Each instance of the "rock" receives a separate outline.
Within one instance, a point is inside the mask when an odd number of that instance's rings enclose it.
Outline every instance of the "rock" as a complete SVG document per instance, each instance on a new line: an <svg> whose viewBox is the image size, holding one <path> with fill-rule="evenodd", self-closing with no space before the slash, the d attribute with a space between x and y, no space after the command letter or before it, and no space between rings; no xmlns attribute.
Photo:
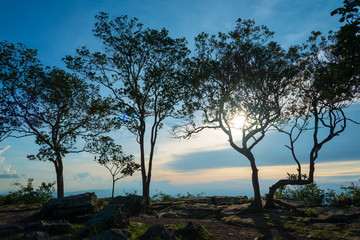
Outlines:
<svg viewBox="0 0 360 240"><path fill-rule="evenodd" d="M121 207L116 204L110 204L106 206L101 210L93 215L93 216L88 222L89 227L95 228L97 230L105 230L113 228L126 228L129 224L129 217L125 214L122 212Z"/></svg>
<svg viewBox="0 0 360 240"><path fill-rule="evenodd" d="M7 236L13 233L21 232L24 231L24 227L18 224L14 223L10 224L8 224L0 225L0 236Z"/></svg>
<svg viewBox="0 0 360 240"><path fill-rule="evenodd" d="M211 204L217 205L232 204L238 204L244 202L242 201L249 199L245 196L246 197L227 197L218 196L214 197L211 197Z"/></svg>
<svg viewBox="0 0 360 240"><path fill-rule="evenodd" d="M47 218L66 219L72 218L72 217L94 213L95 209L95 203L97 196L93 193L86 193L78 195L70 196L62 198L58 198L52 199L45 203L41 211L40 212L43 216Z"/></svg>
<svg viewBox="0 0 360 240"><path fill-rule="evenodd" d="M291 209L299 208L312 207L316 207L320 205L316 204L315 204L305 200L301 200L285 199L274 199L274 202L286 208Z"/></svg>
<svg viewBox="0 0 360 240"><path fill-rule="evenodd" d="M102 232L94 237L90 238L90 240L104 240L102 239L111 240L123 240L130 239L131 237L131 233L126 229L118 229L115 228Z"/></svg>
<svg viewBox="0 0 360 240"><path fill-rule="evenodd" d="M190 204L199 203L205 203L210 204L211 202L211 198L209 197L194 197L190 198L185 198L173 199L172 202L181 202Z"/></svg>
<svg viewBox="0 0 360 240"><path fill-rule="evenodd" d="M129 196L119 196L113 199L110 203L111 204L121 206L122 204L122 212L130 216L137 216L141 213L142 213L144 209L142 204L143 196L131 195Z"/></svg>
<svg viewBox="0 0 360 240"><path fill-rule="evenodd" d="M49 239L49 234L44 232L38 231L31 231L33 232L26 233L23 239L24 240L45 240Z"/></svg>
<svg viewBox="0 0 360 240"><path fill-rule="evenodd" d="M31 231L35 230L49 233L51 235L55 235L59 234L72 232L73 230L70 224L62 220L58 220L56 221L40 221L33 223L32 223L25 227L26 232L27 231Z"/></svg>
<svg viewBox="0 0 360 240"><path fill-rule="evenodd" d="M208 204L195 203L193 204L179 204L173 207L169 207L159 212L159 216L165 218L180 218L201 219L208 219L214 217L217 213L214 207Z"/></svg>
<svg viewBox="0 0 360 240"><path fill-rule="evenodd" d="M160 225L154 225L147 230L144 235L139 238L139 240L148 240L153 239L170 240L177 240L177 238L168 230L164 227Z"/></svg>

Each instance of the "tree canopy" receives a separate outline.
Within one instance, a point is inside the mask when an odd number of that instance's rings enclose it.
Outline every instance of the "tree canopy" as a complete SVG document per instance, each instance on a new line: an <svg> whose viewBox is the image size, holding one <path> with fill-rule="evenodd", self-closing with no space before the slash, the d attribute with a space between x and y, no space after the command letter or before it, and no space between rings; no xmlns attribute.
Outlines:
<svg viewBox="0 0 360 240"><path fill-rule="evenodd" d="M78 49L75 57L67 56L65 60L69 68L81 73L104 88L108 90L114 104L113 113L119 117L119 124L126 126L129 131L136 135L140 148L140 156L144 198L149 199L149 192L151 177L153 156L159 130L163 127L164 120L170 117L177 117L176 105L182 101L182 89L180 72L183 60L187 56L188 52L185 39L172 39L166 29L158 30L143 27L136 18L130 19L126 16L122 16L112 19L105 13L100 13L96 17L97 21L95 25L94 34L104 44L104 52L96 52L92 53L85 47ZM150 142L146 144L145 134L150 134ZM146 159L145 145L150 149ZM148 160L148 166L145 165Z"/></svg>
<svg viewBox="0 0 360 240"><path fill-rule="evenodd" d="M63 174L63 165L62 158L69 153L82 151L78 149L76 144L79 137L84 137L102 130L99 126L106 118L106 113L100 103L96 88L92 88L83 80L62 70L55 68L43 68L36 58L36 51L27 48L20 44L16 45L5 42L2 42L2 57L1 98L3 102L2 108L6 109L5 114L1 116L8 121L2 123L6 128L11 130L8 136L15 137L35 136L35 143L40 146L38 154L27 156L31 160L51 161L55 166L57 177L57 185L58 197L64 197Z"/></svg>
<svg viewBox="0 0 360 240"><path fill-rule="evenodd" d="M196 47L195 56L188 64L187 72L192 92L188 95L184 112L188 113L191 119L195 111L201 111L203 120L199 123L193 118L187 125L180 127L177 131L178 136L186 138L206 128L219 128L227 135L230 145L238 152L243 155L250 161L255 200L253 205L257 208L261 207L261 198L258 177L258 171L252 150L264 137L267 131L286 114L288 110L285 106L290 101L294 85L292 81L297 69L294 63L297 58L297 48L292 48L288 51L283 50L280 45L270 40L274 33L265 26L257 26L253 20L245 20L239 19L234 30L227 33L220 33L216 36L203 33L196 38ZM235 129L233 120L238 116L244 117L244 125L239 129Z"/></svg>

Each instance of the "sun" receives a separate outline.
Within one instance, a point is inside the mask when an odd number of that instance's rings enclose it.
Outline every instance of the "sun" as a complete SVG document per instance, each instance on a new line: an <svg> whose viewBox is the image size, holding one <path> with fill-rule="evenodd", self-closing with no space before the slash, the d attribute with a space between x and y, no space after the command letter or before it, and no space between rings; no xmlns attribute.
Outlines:
<svg viewBox="0 0 360 240"><path fill-rule="evenodd" d="M236 116L231 122L232 122L232 127L236 129L242 129L244 127L246 119L245 116L241 115Z"/></svg>

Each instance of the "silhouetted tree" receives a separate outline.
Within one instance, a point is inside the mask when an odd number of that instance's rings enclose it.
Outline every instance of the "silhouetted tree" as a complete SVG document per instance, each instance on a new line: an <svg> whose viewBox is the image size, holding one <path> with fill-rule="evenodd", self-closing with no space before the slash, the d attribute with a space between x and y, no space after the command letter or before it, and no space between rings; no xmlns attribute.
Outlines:
<svg viewBox="0 0 360 240"><path fill-rule="evenodd" d="M126 155L123 151L121 145L116 145L114 141L109 137L105 137L103 136L88 144L89 151L99 155L95 157L95 161L107 168L110 173L112 177L112 198L114 198L114 194L115 182L119 180L128 176L132 176L136 171L140 170L140 165L134 161L134 156L130 154L131 155Z"/></svg>
<svg viewBox="0 0 360 240"><path fill-rule="evenodd" d="M282 115L286 114L282 108L290 101L289 97L293 89L292 77L296 71L296 67L293 63L297 58L297 48L291 48L288 52L282 49L277 43L269 41L274 33L264 26L256 26L254 21L238 19L235 31L210 36L204 33L200 34L195 40L196 45L195 56L189 63L186 74L189 78L189 92L185 106L184 111L190 118L190 122L186 125L175 129L175 133L178 137L189 138L193 134L208 128L221 129L228 137L228 141L233 148L249 160L252 171L252 181L254 192L254 198L253 207L262 208L257 166L252 150L264 137L267 131L280 120ZM244 127L236 130L232 120L240 115L244 118ZM202 122L198 123L194 115L199 109L202 113Z"/></svg>
<svg viewBox="0 0 360 240"><path fill-rule="evenodd" d="M11 92L16 90L11 88L11 84L18 79L21 80L23 85L26 85L28 81L36 80L41 77L42 69L40 63L36 57L37 51L32 49L27 49L24 45L20 44L15 45L5 41L0 43L0 143L12 133L14 128L20 124L15 117L10 115L10 109L7 104L11 99ZM33 103L34 99L29 99L25 104L29 105Z"/></svg>
<svg viewBox="0 0 360 240"><path fill-rule="evenodd" d="M11 119L6 123L12 131L10 137L16 137L35 136L35 143L40 146L39 152L35 155L27 155L30 160L50 161L54 164L57 178L57 197L64 197L63 164L63 159L66 154L82 151L76 148L76 143L79 137L85 137L103 129L99 127L107 114L104 110L101 100L97 99L97 88L92 88L81 79L60 69L55 68L51 69L49 68L43 69L36 57L36 50L27 49L21 44L16 45L4 42L2 44L3 48L2 61L1 96L6 98L3 107L7 109L6 118Z"/></svg>
<svg viewBox="0 0 360 240"><path fill-rule="evenodd" d="M130 132L136 135L140 148L140 157L143 188L143 197L149 205L149 194L154 153L158 132L163 126L164 120L170 117L177 117L175 106L182 100L178 71L184 58L188 53L185 39L172 39L165 28L160 31L143 27L136 18L130 20L126 15L110 20L107 13L101 13L95 17L98 21L95 25L94 33L102 42L105 48L103 52L92 53L85 47L77 50L77 55L73 57L67 56L65 60L69 68L81 73L107 90L117 107L117 114L120 118L119 123L125 125ZM145 149L146 145L145 133L150 134L148 158Z"/></svg>
<svg viewBox="0 0 360 240"><path fill-rule="evenodd" d="M343 3L344 6L336 9L331 13L332 16L337 14L341 16L340 22L345 23L344 25L340 27L340 30L332 34L332 39L334 46L332 49L332 54L338 57L338 61L331 65L332 71L337 74L333 74L333 78L341 80L341 78L347 79L348 83L350 78L358 85L360 84L359 73L360 75L360 5L360 0L345 0ZM355 83L349 82L353 85Z"/></svg>
<svg viewBox="0 0 360 240"><path fill-rule="evenodd" d="M310 38L304 49L305 50L303 58L299 63L303 68L299 75L300 84L296 95L298 100L295 106L298 110L293 117L293 124L290 130L278 129L289 136L290 144L286 147L291 150L292 155L298 166L297 179L284 179L280 180L270 187L265 207L270 208L275 207L273 198L277 189L286 185L303 185L312 183L314 181L315 163L323 146L344 131L349 121L355 122L346 116L344 110L359 98L359 89L354 79L360 76L348 76L347 78L343 75L339 77L334 70L337 63L342 64L342 57L333 54L333 49L335 45L328 41L333 39L331 35L329 38L321 37L320 32L314 32ZM311 131L313 137L312 146L309 152L309 173L307 178L302 178L301 164L296 154L296 149L295 144L305 131Z"/></svg>

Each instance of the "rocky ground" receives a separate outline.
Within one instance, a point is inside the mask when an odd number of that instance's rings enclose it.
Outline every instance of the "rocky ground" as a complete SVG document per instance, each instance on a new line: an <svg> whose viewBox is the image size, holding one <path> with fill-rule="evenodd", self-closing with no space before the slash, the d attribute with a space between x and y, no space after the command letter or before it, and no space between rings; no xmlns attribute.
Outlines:
<svg viewBox="0 0 360 240"><path fill-rule="evenodd" d="M303 201L287 200L277 200L277 209L271 209L257 212L249 208L249 203L245 198L221 197L205 197L173 200L168 202L154 202L146 213L139 213L140 197L129 198L120 197L111 202L100 211L105 201L92 196L83 197L83 203L79 204L77 199L66 202L55 202L49 206L0 206L0 239L138 239L149 239L160 235L162 239L216 239L221 240L252 239L360 239L360 208L338 209L321 206L315 206ZM99 211L91 215L89 211ZM94 206L90 210L89 206ZM58 219L67 219L66 221Z"/></svg>

